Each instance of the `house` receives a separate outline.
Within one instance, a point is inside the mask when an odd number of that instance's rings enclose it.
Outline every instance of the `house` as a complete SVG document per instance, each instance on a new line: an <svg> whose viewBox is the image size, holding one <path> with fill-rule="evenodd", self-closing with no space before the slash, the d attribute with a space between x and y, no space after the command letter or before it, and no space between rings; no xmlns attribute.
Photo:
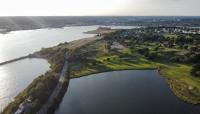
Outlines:
<svg viewBox="0 0 200 114"><path fill-rule="evenodd" d="M124 46L117 42L113 42L111 46L111 49L123 49L124 47Z"/></svg>

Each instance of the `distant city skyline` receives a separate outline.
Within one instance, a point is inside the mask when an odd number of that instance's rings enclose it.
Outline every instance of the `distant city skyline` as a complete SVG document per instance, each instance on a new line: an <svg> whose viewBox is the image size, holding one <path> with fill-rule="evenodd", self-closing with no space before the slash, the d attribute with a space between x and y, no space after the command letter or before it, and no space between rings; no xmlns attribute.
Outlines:
<svg viewBox="0 0 200 114"><path fill-rule="evenodd" d="M200 0L0 0L0 16L200 16Z"/></svg>

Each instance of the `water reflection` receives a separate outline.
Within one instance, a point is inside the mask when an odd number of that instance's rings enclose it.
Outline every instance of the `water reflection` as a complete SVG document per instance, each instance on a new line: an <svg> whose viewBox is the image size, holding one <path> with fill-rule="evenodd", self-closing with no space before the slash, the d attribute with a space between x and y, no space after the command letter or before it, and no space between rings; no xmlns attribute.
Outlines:
<svg viewBox="0 0 200 114"><path fill-rule="evenodd" d="M32 30L18 31L14 31L4 35L0 35L0 62L6 61L11 59L27 55L36 51L38 51L43 47L49 47L54 46L58 44L63 42L75 40L82 38L94 36L95 35L88 34L84 34L83 32L88 30L92 30L96 28L96 27L88 26L90 27L68 27L60 29L44 29Z"/></svg>
<svg viewBox="0 0 200 114"><path fill-rule="evenodd" d="M100 26L72 26L74 27L69 27L53 29L42 29L32 30L14 31L7 34L0 34L0 62L3 62L15 58L27 55L36 51L38 51L43 47L49 47L54 46L60 43L74 41L72 40L77 40L83 38L94 36L95 35L90 34L86 34L83 32L85 32L97 29ZM125 29L136 28L133 26L112 26L112 28L118 29L120 28Z"/></svg>
<svg viewBox="0 0 200 114"><path fill-rule="evenodd" d="M68 90L65 95L60 105L60 106L56 112L56 114L200 114L200 107L196 106L180 101L176 96L174 96L166 82L165 79L158 74L157 71L147 70L142 71L119 71L103 73L91 75L87 77L84 77L70 80Z"/></svg>
<svg viewBox="0 0 200 114"><path fill-rule="evenodd" d="M38 76L44 73L49 69L49 65L46 60L40 59L25 59L20 61L12 63L6 65L0 66L0 110L1 112L3 108L20 92L24 89Z"/></svg>

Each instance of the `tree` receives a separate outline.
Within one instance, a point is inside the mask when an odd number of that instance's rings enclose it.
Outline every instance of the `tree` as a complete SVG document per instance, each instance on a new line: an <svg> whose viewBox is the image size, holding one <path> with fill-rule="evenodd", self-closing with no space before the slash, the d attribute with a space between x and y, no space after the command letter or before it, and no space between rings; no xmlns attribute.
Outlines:
<svg viewBox="0 0 200 114"><path fill-rule="evenodd" d="M196 52L198 48L196 46L192 46L190 49L190 50L195 52L195 50Z"/></svg>
<svg viewBox="0 0 200 114"><path fill-rule="evenodd" d="M188 49L188 45L184 45L183 47L184 49Z"/></svg>
<svg viewBox="0 0 200 114"><path fill-rule="evenodd" d="M146 58L149 54L149 48L141 48L143 49L138 49L137 52L145 56Z"/></svg>
<svg viewBox="0 0 200 114"><path fill-rule="evenodd" d="M110 61L110 58L107 58L107 61Z"/></svg>
<svg viewBox="0 0 200 114"><path fill-rule="evenodd" d="M92 64L93 66L97 65L96 61L93 61Z"/></svg>
<svg viewBox="0 0 200 114"><path fill-rule="evenodd" d="M158 56L158 54L154 52L153 53L149 53L148 55L148 59L153 60L155 60Z"/></svg>
<svg viewBox="0 0 200 114"><path fill-rule="evenodd" d="M196 53L192 54L189 56L190 63L191 62L195 63L200 62L200 54L194 54Z"/></svg>
<svg viewBox="0 0 200 114"><path fill-rule="evenodd" d="M200 77L200 63L193 65L191 72L191 74L195 76Z"/></svg>
<svg viewBox="0 0 200 114"><path fill-rule="evenodd" d="M173 56L175 57L171 57L170 60L172 62L179 62L179 56Z"/></svg>
<svg viewBox="0 0 200 114"><path fill-rule="evenodd" d="M157 47L153 47L155 48L152 50L157 51L158 51L160 46L155 46Z"/></svg>
<svg viewBox="0 0 200 114"><path fill-rule="evenodd" d="M37 111L40 107L41 104L39 99L35 99L32 104L32 109L33 111Z"/></svg>

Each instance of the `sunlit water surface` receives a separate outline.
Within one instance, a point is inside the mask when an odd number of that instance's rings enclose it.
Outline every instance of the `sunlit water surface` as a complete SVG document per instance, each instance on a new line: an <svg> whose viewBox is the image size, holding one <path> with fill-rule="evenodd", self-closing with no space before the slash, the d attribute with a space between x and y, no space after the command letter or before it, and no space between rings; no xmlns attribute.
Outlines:
<svg viewBox="0 0 200 114"><path fill-rule="evenodd" d="M0 66L0 111L10 102L12 101L14 97L28 86L34 79L40 75L45 73L49 68L49 65L47 61L42 59L26 59L11 63L6 65Z"/></svg>
<svg viewBox="0 0 200 114"><path fill-rule="evenodd" d="M56 28L48 29L26 30L18 31L14 31L7 34L0 34L0 63L9 60L29 54L39 50L44 47L49 47L54 46L60 43L67 42L87 37L95 36L92 34L85 34L84 32L97 29L100 26L75 26L73 27ZM40 75L45 73L49 68L49 64L45 60L39 59L27 59L23 60L8 64L1 66L0 67L0 113L4 107L10 102L12 101L15 96L23 90L36 78ZM136 28L133 26L112 26L112 28L117 29L125 29Z"/></svg>
<svg viewBox="0 0 200 114"><path fill-rule="evenodd" d="M18 31L14 31L7 34L0 34L0 63L5 61L13 59L19 57L27 55L36 51L39 51L41 48L54 46L60 43L66 42L70 42L71 41L94 36L94 34L87 34L83 33L85 32L97 29L100 26L75 26L71 27L57 28L47 29L27 30ZM136 28L133 26L113 26L111 27L117 29L121 28L125 29L125 28L129 29L130 28Z"/></svg>

